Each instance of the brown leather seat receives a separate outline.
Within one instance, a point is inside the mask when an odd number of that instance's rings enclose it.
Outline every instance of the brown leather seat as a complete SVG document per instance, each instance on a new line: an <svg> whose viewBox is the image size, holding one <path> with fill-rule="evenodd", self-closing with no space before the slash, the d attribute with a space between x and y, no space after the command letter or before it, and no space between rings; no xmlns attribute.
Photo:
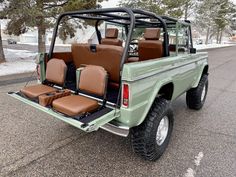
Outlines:
<svg viewBox="0 0 236 177"><path fill-rule="evenodd" d="M91 99L78 95L71 95L73 96L69 96L58 99L54 101L53 102L53 108L59 112L63 113L69 116L76 116L85 113L90 112L96 110L99 106L97 101Z"/></svg>
<svg viewBox="0 0 236 177"><path fill-rule="evenodd" d="M20 92L24 94L26 96L32 99L36 99L37 98L41 95L52 92L56 91L57 89L54 88L46 85L40 84L39 85L35 85L26 87L20 90Z"/></svg>
<svg viewBox="0 0 236 177"><path fill-rule="evenodd" d="M127 61L127 63L138 62L139 61L139 57L129 57Z"/></svg>
<svg viewBox="0 0 236 177"><path fill-rule="evenodd" d="M67 69L67 67L64 61L59 59L52 59L47 63L46 74L46 80L51 83L57 84L58 85L63 86L65 80ZM40 84L38 85L36 85L25 87L19 91L21 92L21 93L28 97L32 99L35 99L39 97L40 95L52 92L58 90L54 88L46 85Z"/></svg>
<svg viewBox="0 0 236 177"><path fill-rule="evenodd" d="M118 39L118 35L119 33L118 29L114 28L109 28L106 30L105 38L104 38L101 40L101 44L108 45L122 46L122 41Z"/></svg>
<svg viewBox="0 0 236 177"><path fill-rule="evenodd" d="M159 40L160 36L160 29L158 28L146 28L145 31L144 36L145 40L140 40L138 45L139 55L139 61L143 61L146 60L159 58L163 57L163 42Z"/></svg>
<svg viewBox="0 0 236 177"><path fill-rule="evenodd" d="M107 72L101 66L87 65L81 72L79 82L79 90L81 90L89 94L92 94L100 96L104 96L106 92L107 78ZM69 96L58 99L53 101L53 108L59 112L63 113L69 116L75 116L90 112L96 111L99 107L98 101L83 96L77 95L71 95L73 96Z"/></svg>
<svg viewBox="0 0 236 177"><path fill-rule="evenodd" d="M118 83L119 85L120 75L120 65L122 57L123 51L123 47L118 46L106 45L96 45L91 46L88 44L73 44L72 47L72 53L73 61L77 69L81 67L81 65L92 65L101 66L108 72L109 76L109 81L111 82Z"/></svg>

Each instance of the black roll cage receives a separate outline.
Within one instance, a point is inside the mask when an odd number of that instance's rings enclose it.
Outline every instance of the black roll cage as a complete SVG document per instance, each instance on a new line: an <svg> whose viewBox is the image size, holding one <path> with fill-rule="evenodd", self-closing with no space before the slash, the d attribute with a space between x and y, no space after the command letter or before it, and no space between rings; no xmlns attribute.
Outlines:
<svg viewBox="0 0 236 177"><path fill-rule="evenodd" d="M122 71L125 62L128 56L129 49L129 45L131 41L133 32L135 28L140 27L158 27L163 29L163 37L164 41L163 43L164 53L163 57L169 56L169 37L167 29L167 25L176 25L176 22L189 27L190 31L191 31L190 21L181 21L174 18L169 17L165 16L159 16L154 13L138 9L131 9L123 7L117 8L95 9L87 10L75 11L63 13L59 16L56 22L56 25L54 29L51 43L49 51L48 58L51 59L53 53L59 26L62 19L67 16L74 18L77 18L87 20L96 20L95 28L99 43L101 43L101 34L98 28L100 21L106 21L111 23L124 25L127 33L127 37L122 58L120 65L120 71ZM190 33L191 44L192 42L192 38ZM121 13L126 13L126 15L122 15ZM144 21L148 19L151 21Z"/></svg>

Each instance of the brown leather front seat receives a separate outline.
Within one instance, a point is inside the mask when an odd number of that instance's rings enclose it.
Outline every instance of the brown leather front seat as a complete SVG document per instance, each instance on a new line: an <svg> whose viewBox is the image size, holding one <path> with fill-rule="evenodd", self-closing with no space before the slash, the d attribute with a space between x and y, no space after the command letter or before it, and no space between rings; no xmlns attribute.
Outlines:
<svg viewBox="0 0 236 177"><path fill-rule="evenodd" d="M104 68L100 66L88 65L81 72L79 82L79 90L80 90L89 94L91 94L99 96L105 96L106 91L107 79L107 73L104 69ZM73 96L69 96L58 99L54 101L53 102L53 108L59 112L63 113L71 117L80 115L85 113L92 112L99 108L99 106L98 101L79 95L71 95Z"/></svg>
<svg viewBox="0 0 236 177"><path fill-rule="evenodd" d="M109 45L122 46L122 41L118 39L118 35L119 33L118 29L114 28L109 28L106 30L105 39L104 37L101 41L101 44Z"/></svg>
<svg viewBox="0 0 236 177"><path fill-rule="evenodd" d="M144 36L145 40L140 40L138 45L139 55L139 61L143 61L146 60L159 58L163 57L163 42L159 40L160 36L160 29L158 28L147 28L145 31Z"/></svg>
<svg viewBox="0 0 236 177"><path fill-rule="evenodd" d="M52 59L48 61L46 71L46 80L51 83L56 84L60 86L63 86L65 80L67 69L67 67L64 61L59 59ZM22 94L32 99L35 99L39 97L40 95L52 92L58 90L54 88L46 85L40 84L38 85L36 85L25 87L19 91L22 93Z"/></svg>

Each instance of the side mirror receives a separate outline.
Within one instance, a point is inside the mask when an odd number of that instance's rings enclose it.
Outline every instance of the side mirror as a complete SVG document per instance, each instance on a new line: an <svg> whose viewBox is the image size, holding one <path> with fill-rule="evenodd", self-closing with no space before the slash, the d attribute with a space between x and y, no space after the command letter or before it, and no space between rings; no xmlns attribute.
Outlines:
<svg viewBox="0 0 236 177"><path fill-rule="evenodd" d="M196 54L197 51L196 48L190 48L190 54Z"/></svg>

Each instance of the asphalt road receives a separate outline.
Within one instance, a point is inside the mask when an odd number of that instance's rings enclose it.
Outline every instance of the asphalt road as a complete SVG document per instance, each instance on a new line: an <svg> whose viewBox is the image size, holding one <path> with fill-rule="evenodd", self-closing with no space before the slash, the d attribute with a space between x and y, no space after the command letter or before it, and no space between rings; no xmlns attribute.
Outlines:
<svg viewBox="0 0 236 177"><path fill-rule="evenodd" d="M6 95L7 91L18 90L25 84L15 82L18 77L24 77L22 75L0 78L5 84L0 85L0 176L32 177L37 176L68 176L121 177L131 176L136 177L168 177L186 176L191 177L236 177L236 47L219 49L209 51L210 63L210 84L208 96L205 106L200 112L192 111L187 109L185 102L185 96L183 96L173 103L173 107L175 115L175 122L173 135L167 150L160 160L153 162L144 161L133 153L130 147L129 139L116 136L102 130L90 134L86 134L81 131L18 101ZM5 83L8 79L13 79L14 83Z"/></svg>

